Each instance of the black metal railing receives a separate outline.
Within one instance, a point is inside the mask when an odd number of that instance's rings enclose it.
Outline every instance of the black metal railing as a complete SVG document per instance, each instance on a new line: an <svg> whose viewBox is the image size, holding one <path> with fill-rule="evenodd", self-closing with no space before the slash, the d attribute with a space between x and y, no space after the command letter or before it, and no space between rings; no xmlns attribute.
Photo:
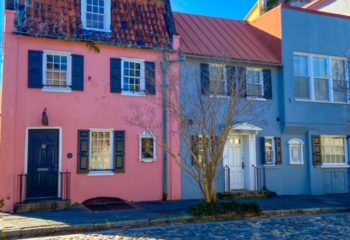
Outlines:
<svg viewBox="0 0 350 240"><path fill-rule="evenodd" d="M231 183L230 178L230 169L227 164L224 168L225 184L225 193L229 193L231 190L230 181Z"/></svg>
<svg viewBox="0 0 350 240"><path fill-rule="evenodd" d="M255 187L255 191L260 191L266 188L266 181L265 168L263 167L259 167L252 164L253 169L254 171Z"/></svg>
<svg viewBox="0 0 350 240"><path fill-rule="evenodd" d="M61 172L59 173L60 179L59 195L61 199L66 201L70 200L70 196L71 174L70 172ZM17 186L17 197L16 202L19 203L24 203L27 199L26 200L27 192L27 174L20 174L18 175Z"/></svg>
<svg viewBox="0 0 350 240"><path fill-rule="evenodd" d="M62 200L66 200L66 201L70 200L70 191L71 173L69 172L60 172L60 179L61 183L60 190L60 195L62 199Z"/></svg>

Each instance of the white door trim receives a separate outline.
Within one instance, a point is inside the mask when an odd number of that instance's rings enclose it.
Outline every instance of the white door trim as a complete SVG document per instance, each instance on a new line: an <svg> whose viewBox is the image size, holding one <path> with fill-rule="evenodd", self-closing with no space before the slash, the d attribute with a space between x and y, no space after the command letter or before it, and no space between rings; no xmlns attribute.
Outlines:
<svg viewBox="0 0 350 240"><path fill-rule="evenodd" d="M58 159L58 189L58 193L57 197L60 198L61 196L61 191L60 193L61 185L61 176L60 172L62 172L62 131L63 133L62 127L28 127L26 128L25 139L25 162L24 169L25 169L24 173L27 174L28 172L28 158L29 134L29 130L40 130L40 129L44 130L46 129L51 130L55 130L55 129L59 131L59 140Z"/></svg>

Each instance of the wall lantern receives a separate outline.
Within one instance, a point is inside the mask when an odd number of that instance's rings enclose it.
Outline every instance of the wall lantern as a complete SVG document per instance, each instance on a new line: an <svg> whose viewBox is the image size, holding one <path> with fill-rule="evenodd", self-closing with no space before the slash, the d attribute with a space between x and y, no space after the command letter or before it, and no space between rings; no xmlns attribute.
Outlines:
<svg viewBox="0 0 350 240"><path fill-rule="evenodd" d="M48 116L46 111L46 107L42 113L42 117L41 122L43 126L48 126L49 125L49 121Z"/></svg>

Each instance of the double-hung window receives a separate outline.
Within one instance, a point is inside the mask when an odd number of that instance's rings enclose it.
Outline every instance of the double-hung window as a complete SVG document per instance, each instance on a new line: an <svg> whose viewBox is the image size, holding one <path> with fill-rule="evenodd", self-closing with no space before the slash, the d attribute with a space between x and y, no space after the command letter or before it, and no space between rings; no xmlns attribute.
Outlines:
<svg viewBox="0 0 350 240"><path fill-rule="evenodd" d="M328 63L328 59L324 57L314 57L313 60L314 80L314 90L315 100L324 101L328 101L329 99L329 84Z"/></svg>
<svg viewBox="0 0 350 240"><path fill-rule="evenodd" d="M275 145L274 138L272 137L265 137L264 142L265 142L264 144L265 160L265 164L268 165L274 165L276 161L275 160Z"/></svg>
<svg viewBox="0 0 350 240"><path fill-rule="evenodd" d="M262 71L261 69L249 68L247 70L247 97L250 98L264 98L264 83Z"/></svg>
<svg viewBox="0 0 350 240"><path fill-rule="evenodd" d="M111 0L82 0L81 10L82 18L83 28L88 30L103 31L110 31L111 17Z"/></svg>
<svg viewBox="0 0 350 240"><path fill-rule="evenodd" d="M209 73L210 83L209 87L210 91L210 94L215 95L227 95L227 81L226 76L225 65L219 64L210 64L209 67Z"/></svg>
<svg viewBox="0 0 350 240"><path fill-rule="evenodd" d="M63 53L55 52L44 52L43 59L44 68L43 79L43 86L47 88L60 88L58 89L70 88L71 84L71 55Z"/></svg>
<svg viewBox="0 0 350 240"><path fill-rule="evenodd" d="M347 103L349 99L348 93L349 85L347 70L347 62L345 58L338 57L324 56L300 53L294 55L294 68L295 90L295 99L328 102Z"/></svg>
<svg viewBox="0 0 350 240"><path fill-rule="evenodd" d="M122 83L123 93L127 94L144 95L145 93L145 78L144 74L145 68L144 62L139 60L123 59L122 62Z"/></svg>
<svg viewBox="0 0 350 240"><path fill-rule="evenodd" d="M346 152L345 142L345 138L342 136L321 136L321 152L322 164L345 164L346 162L345 152Z"/></svg>
<svg viewBox="0 0 350 240"><path fill-rule="evenodd" d="M295 88L295 92L296 98L303 99L310 99L310 86L309 67L308 56L299 55L295 55L294 58L294 70Z"/></svg>
<svg viewBox="0 0 350 240"><path fill-rule="evenodd" d="M337 102L347 102L348 100L348 83L346 75L346 61L343 59L333 59L332 62L332 66L333 86L333 92L334 101Z"/></svg>
<svg viewBox="0 0 350 240"><path fill-rule="evenodd" d="M107 130L94 130L90 131L90 167L89 167L91 171L111 171L113 168L113 154L112 156L113 150L112 138L113 136L113 131Z"/></svg>

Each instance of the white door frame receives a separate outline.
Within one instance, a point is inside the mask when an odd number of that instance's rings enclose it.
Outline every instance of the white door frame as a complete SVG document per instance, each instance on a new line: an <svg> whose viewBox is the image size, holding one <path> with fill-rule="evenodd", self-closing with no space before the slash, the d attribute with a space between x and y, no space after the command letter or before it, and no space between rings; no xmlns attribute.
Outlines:
<svg viewBox="0 0 350 240"><path fill-rule="evenodd" d="M24 167L25 171L24 172L27 176L28 170L28 157L29 137L29 130L46 130L44 129L53 130L58 130L59 132L59 139L58 158L58 190L57 188L58 192L57 197L60 198L61 196L61 191L60 193L61 185L61 176L60 172L62 172L62 131L63 133L62 127L28 127L26 128L25 139L25 163Z"/></svg>

